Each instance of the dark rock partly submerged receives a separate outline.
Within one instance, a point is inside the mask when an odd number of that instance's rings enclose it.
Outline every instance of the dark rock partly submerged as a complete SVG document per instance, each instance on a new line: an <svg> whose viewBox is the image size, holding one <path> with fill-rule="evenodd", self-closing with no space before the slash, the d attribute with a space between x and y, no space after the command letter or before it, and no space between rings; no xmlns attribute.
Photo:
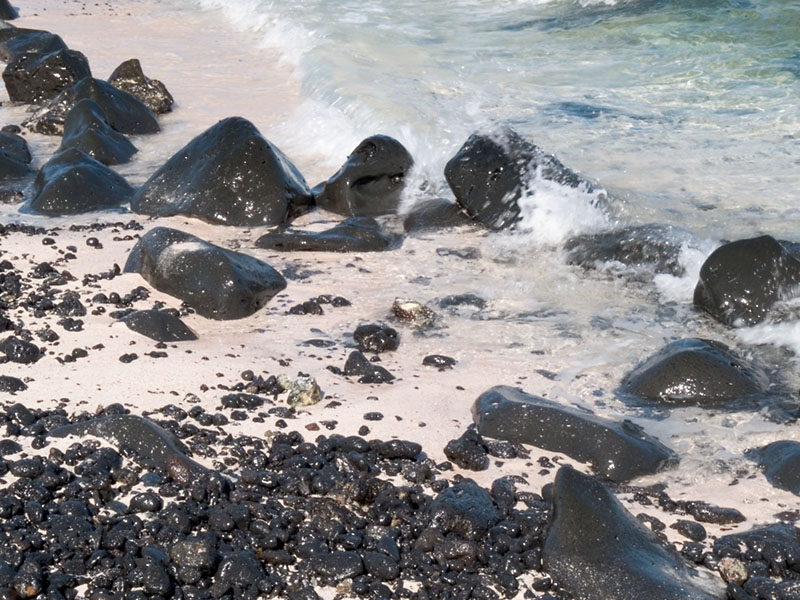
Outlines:
<svg viewBox="0 0 800 600"><path fill-rule="evenodd" d="M269 265L251 256L218 247L192 235L176 230L158 226L141 237L130 253L123 271L139 273L156 289L185 301L204 317L221 320L247 317L263 307L269 299L286 287L286 280Z"/></svg>
<svg viewBox="0 0 800 600"><path fill-rule="evenodd" d="M612 481L622 482L661 470L677 462L677 457L671 450L630 421L614 422L525 393L518 389L507 386L496 386L481 395L474 404L472 410L474 421L481 435L497 439L528 444L547 450L561 452L579 461L590 463L599 475Z"/></svg>
<svg viewBox="0 0 800 600"><path fill-rule="evenodd" d="M496 135L473 134L447 164L445 168L445 176L459 204L474 221L493 229L500 230L513 226L520 218L519 200L533 179L538 176L571 187L577 187L583 183L580 177L568 169L553 156L547 154L540 148L521 137L512 130L506 130Z"/></svg>
<svg viewBox="0 0 800 600"><path fill-rule="evenodd" d="M740 240L725 244L713 252L703 264L694 294L694 303L696 307L707 312L723 324L730 326L752 326L764 320L776 302L794 294L800 282L800 262L787 251L779 242L769 235Z"/></svg>
<svg viewBox="0 0 800 600"><path fill-rule="evenodd" d="M285 223L306 210L311 201L310 192L304 179L298 170L280 150L264 138L252 123L240 117L230 117L219 122L192 140L158 169L138 191L131 205L135 212L156 216L187 215L213 223L237 226L276 225Z"/></svg>
<svg viewBox="0 0 800 600"><path fill-rule="evenodd" d="M368 217L351 217L327 230L316 232L283 229L263 235L256 242L256 247L273 250L288 251L355 252L369 252L390 250L400 245L402 241L399 237L384 231L375 219Z"/></svg>
<svg viewBox="0 0 800 600"><path fill-rule="evenodd" d="M66 48L61 48L50 52L35 52L20 54L12 58L3 71L2 75L10 100L17 103L36 104L42 103L83 78L92 76L88 61L82 53Z"/></svg>
<svg viewBox="0 0 800 600"><path fill-rule="evenodd" d="M135 191L122 176L78 149L69 148L60 152L43 165L34 182L33 196L30 203L31 209L42 214L53 215L70 215L116 208L129 201Z"/></svg>
<svg viewBox="0 0 800 600"><path fill-rule="evenodd" d="M445 199L435 199L422 202L412 207L411 211L404 218L404 230L410 233L427 231L433 229L442 229L469 225L472 221L462 208L457 204Z"/></svg>
<svg viewBox="0 0 800 600"><path fill-rule="evenodd" d="M148 78L144 73L139 60L134 58L122 63L113 71L108 80L111 85L134 96L144 103L156 115L171 112L174 99L166 87L161 81Z"/></svg>
<svg viewBox="0 0 800 600"><path fill-rule="evenodd" d="M87 154L96 160L106 165L116 165L128 162L137 151L136 147L123 135L110 126L103 110L97 103L90 99L86 98L77 102L68 113L65 120L61 149L75 148Z"/></svg>
<svg viewBox="0 0 800 600"><path fill-rule="evenodd" d="M553 515L543 547L543 563L545 572L577 600L592 600L598 598L612 598L616 600L640 600L644 598L663 600L713 600L725 597L722 581L700 576L676 552L661 545L652 533L624 508L611 492L598 481L569 467L562 467L557 473L553 493Z"/></svg>
<svg viewBox="0 0 800 600"><path fill-rule="evenodd" d="M769 385L769 379L764 371L736 354L723 343L707 339L687 338L670 343L624 377L619 391L624 394L646 399L668 406L697 405L715 405L736 399L766 392Z"/></svg>
<svg viewBox="0 0 800 600"><path fill-rule="evenodd" d="M315 188L315 202L319 207L344 216L378 216L396 213L400 202L406 175L413 165L413 158L401 143L393 138L383 135L375 135L364 140L354 149L341 169L325 183Z"/></svg>
<svg viewBox="0 0 800 600"><path fill-rule="evenodd" d="M749 450L747 456L761 465L768 481L777 488L787 490L800 496L800 442L788 440L783 440L771 443L761 448Z"/></svg>
<svg viewBox="0 0 800 600"><path fill-rule="evenodd" d="M168 312L152 309L136 311L124 316L121 320L128 328L149 338L161 342L175 342L196 340L197 336L180 318Z"/></svg>

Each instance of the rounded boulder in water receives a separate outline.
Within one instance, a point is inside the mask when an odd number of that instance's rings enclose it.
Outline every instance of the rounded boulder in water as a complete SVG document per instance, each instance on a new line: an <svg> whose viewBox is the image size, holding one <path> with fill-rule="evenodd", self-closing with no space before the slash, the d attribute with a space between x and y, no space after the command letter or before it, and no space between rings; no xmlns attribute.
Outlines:
<svg viewBox="0 0 800 600"><path fill-rule="evenodd" d="M717 578L710 576L701 577L680 555L662 545L649 530L627 511L611 492L597 480L570 467L562 467L557 473L553 490L553 514L543 548L544 571L557 583L576 598L613 598L617 600L638 600L645 598L664 600L712 600L725 598L724 584Z"/></svg>
<svg viewBox="0 0 800 600"><path fill-rule="evenodd" d="M776 302L794 294L794 288L800 284L800 261L793 257L773 236L766 235L758 237L734 241L721 246L710 255L701 268L698 282L694 292L694 305L712 315L715 319L728 326L752 326L763 321Z"/></svg>
<svg viewBox="0 0 800 600"><path fill-rule="evenodd" d="M438 198L416 204L406 216L403 223L405 231L409 233L428 231L434 229L444 229L462 226L470 224L471 220L464 212L461 206L449 200Z"/></svg>
<svg viewBox="0 0 800 600"><path fill-rule="evenodd" d="M191 341L197 339L196 334L178 317L166 311L152 310L141 310L132 312L121 319L129 329L156 341L165 342Z"/></svg>
<svg viewBox="0 0 800 600"><path fill-rule="evenodd" d="M263 235L256 242L257 247L266 249L282 251L315 251L338 252L374 252L394 249L402 243L402 238L384 231L376 220L371 217L351 217L329 229L319 232L288 230L284 228Z"/></svg>
<svg viewBox="0 0 800 600"><path fill-rule="evenodd" d="M396 214L400 202L406 175L413 165L413 158L403 145L393 138L383 135L375 135L364 140L355 148L339 171L326 182L315 188L315 202L321 208L345 216L376 216Z"/></svg>
<svg viewBox="0 0 800 600"><path fill-rule="evenodd" d="M783 440L774 442L758 449L748 450L747 456L758 463L764 470L767 480L775 487L789 491L800 496L800 443L789 440Z"/></svg>
<svg viewBox="0 0 800 600"><path fill-rule="evenodd" d="M12 102L31 104L41 104L82 79L92 75L87 58L80 52L66 48L62 48L48 53L26 53L15 56L7 65L2 75L9 98Z"/></svg>
<svg viewBox="0 0 800 600"><path fill-rule="evenodd" d="M219 320L237 319L250 316L266 304L268 300L286 287L286 280L269 265L251 256L218 247L184 232L163 227L156 227L141 237L128 256L124 271L139 273L156 289L185 301L204 317Z"/></svg>
<svg viewBox="0 0 800 600"><path fill-rule="evenodd" d="M156 115L171 112L174 100L167 88L161 81L148 78L144 73L139 60L134 58L121 63L112 73L108 80L113 86L131 94L141 101Z"/></svg>
<svg viewBox="0 0 800 600"><path fill-rule="evenodd" d="M44 55L68 48L61 37L48 31L25 28L18 28L11 26L0 30L0 61L10 63L16 58L26 54Z"/></svg>
<svg viewBox="0 0 800 600"><path fill-rule="evenodd" d="M187 215L212 223L236 226L280 225L287 222L307 209L311 202L311 194L301 173L280 150L263 137L252 123L240 117L230 117L219 122L192 140L155 172L138 191L131 204L133 212L156 216Z"/></svg>
<svg viewBox="0 0 800 600"><path fill-rule="evenodd" d="M53 216L78 214L119 207L130 200L134 190L122 176L78 149L69 148L60 152L43 165L34 182L34 190L30 205L31 209L40 213Z"/></svg>
<svg viewBox="0 0 800 600"><path fill-rule="evenodd" d="M75 148L82 151L98 161L106 165L115 165L128 162L137 151L136 147L122 134L111 127L102 108L92 100L87 98L81 100L75 104L66 116L62 141L60 150L68 148Z"/></svg>
<svg viewBox="0 0 800 600"><path fill-rule="evenodd" d="M33 176L36 172L30 167L31 160L31 156L25 139L15 133L8 131L0 131L0 184L13 183Z"/></svg>
<svg viewBox="0 0 800 600"><path fill-rule="evenodd" d="M620 392L671 406L715 404L767 391L769 379L763 370L740 357L724 344L716 341L696 338L687 338L670 343L627 375L620 386Z"/></svg>

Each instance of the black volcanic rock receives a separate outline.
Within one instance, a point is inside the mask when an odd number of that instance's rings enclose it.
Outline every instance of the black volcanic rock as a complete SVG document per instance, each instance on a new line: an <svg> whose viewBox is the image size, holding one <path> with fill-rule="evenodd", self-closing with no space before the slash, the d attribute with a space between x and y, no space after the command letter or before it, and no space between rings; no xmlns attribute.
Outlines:
<svg viewBox="0 0 800 600"><path fill-rule="evenodd" d="M34 182L33 195L30 204L31 210L48 215L71 215L119 207L130 200L134 190L121 175L77 149L70 148L60 152L43 165Z"/></svg>
<svg viewBox="0 0 800 600"><path fill-rule="evenodd" d="M31 364L37 362L41 356L41 350L35 344L19 338L14 335L0 342L0 352L4 353L9 361L24 364Z"/></svg>
<svg viewBox="0 0 800 600"><path fill-rule="evenodd" d="M48 31L24 28L9 27L4 29L0 29L0 61L8 63L18 57L26 54L33 55L44 55L68 48L61 37Z"/></svg>
<svg viewBox="0 0 800 600"><path fill-rule="evenodd" d="M678 276L683 275L684 269L679 260L682 243L688 239L688 234L673 227L654 224L631 226L612 231L575 236L565 241L564 248L567 252L567 262L588 269L596 268L600 265L615 262L631 267L648 267L655 273L666 273Z"/></svg>
<svg viewBox="0 0 800 600"><path fill-rule="evenodd" d="M400 202L406 175L413 165L413 158L401 143L390 137L383 135L375 135L364 140L355 148L339 171L326 182L314 190L315 202L319 207L344 216L378 216L396 213Z"/></svg>
<svg viewBox="0 0 800 600"><path fill-rule="evenodd" d="M0 19L7 20L11 20L15 19L19 16L17 10L13 7L11 5L8 0L0 0Z"/></svg>
<svg viewBox="0 0 800 600"><path fill-rule="evenodd" d="M47 135L59 135L63 134L66 115L77 102L86 98L91 99L99 105L105 114L108 122L115 130L126 135L140 135L160 132L160 127L154 114L140 101L130 94L96 78L86 77L70 87L65 89L41 106L23 125L32 131Z"/></svg>
<svg viewBox="0 0 800 600"><path fill-rule="evenodd" d="M213 223L237 226L274 225L285 223L304 211L311 202L310 192L302 175L283 153L261 135L253 124L240 117L230 117L219 122L192 140L155 172L138 191L131 204L134 212L157 216L188 215Z"/></svg>
<svg viewBox="0 0 800 600"><path fill-rule="evenodd" d="M429 508L429 513L433 524L441 528L445 533L452 532L467 540L474 540L483 538L491 527L500 520L500 514L487 491L470 480L465 480L444 490L434 499Z"/></svg>
<svg viewBox="0 0 800 600"><path fill-rule="evenodd" d="M592 477L563 466L557 474L553 491L553 514L543 548L543 570L576 599L611 598L618 600L639 600L646 598L665 600L711 600L725 598L724 587L721 581L710 576L702 578L674 551L660 544L652 532L627 511L607 488Z"/></svg>
<svg viewBox="0 0 800 600"><path fill-rule="evenodd" d="M532 178L540 176L566 186L577 187L583 183L580 177L565 167L555 158L511 130L507 130L495 136L473 134L445 166L445 176L459 204L473 220L492 229L499 230L511 227L520 219L519 200Z"/></svg>
<svg viewBox="0 0 800 600"><path fill-rule="evenodd" d="M85 98L75 104L66 116L62 141L60 149L75 148L87 154L96 160L106 165L115 165L128 162L137 151L135 147L125 136L114 129L109 125L105 114L100 106L91 99Z"/></svg>
<svg viewBox="0 0 800 600"><path fill-rule="evenodd" d="M286 280L269 265L248 255L221 248L184 232L157 226L139 239L129 255L123 271L140 273L151 285L160 291L176 297L188 303L204 317L221 320L247 317L257 311L271 298L286 287Z"/></svg>
<svg viewBox="0 0 800 600"><path fill-rule="evenodd" d="M168 312L150 309L132 312L120 319L129 329L156 341L163 342L193 341L197 339L196 334L178 317Z"/></svg>
<svg viewBox="0 0 800 600"><path fill-rule="evenodd" d="M622 482L644 475L654 473L677 462L677 455L630 421L614 422L525 393L518 389L507 386L496 386L481 395L473 405L472 411L477 430L483 436L503 440L528 444L547 450L563 453L578 461L590 463L599 475L615 482Z"/></svg>
<svg viewBox="0 0 800 600"><path fill-rule="evenodd" d="M49 437L61 438L69 436L85 437L89 435L102 438L118 448L131 452L137 460L145 464L166 468L167 461L175 457L185 462L197 474L206 472L206 468L186 456L188 450L184 444L171 433L146 418L134 415L111 415L99 417L86 421L57 427L48 433Z"/></svg>
<svg viewBox="0 0 800 600"><path fill-rule="evenodd" d="M14 394L14 393L26 390L28 386L20 379L16 377L4 375L0 375L0 392L4 392Z"/></svg>
<svg viewBox="0 0 800 600"><path fill-rule="evenodd" d="M379 224L372 217L350 217L330 229L319 232L314 232L282 229L262 235L256 242L257 247L266 249L284 251L364 252L381 251L389 250L398 247L402 241L399 237L383 231Z"/></svg>
<svg viewBox="0 0 800 600"><path fill-rule="evenodd" d="M765 392L770 384L764 371L740 357L724 344L716 341L696 338L687 338L670 343L625 376L619 389L621 393L651 400L667 406L720 404L734 399Z"/></svg>
<svg viewBox="0 0 800 600"><path fill-rule="evenodd" d="M394 328L381 324L362 324L357 327L353 335L354 340L359 350L363 352L370 352L379 353L396 350L399 346L399 338L398 333Z"/></svg>
<svg viewBox="0 0 800 600"><path fill-rule="evenodd" d="M800 496L800 442L788 440L783 440L771 443L761 448L749 450L746 455L761 465L768 481L775 487L789 491Z"/></svg>
<svg viewBox="0 0 800 600"><path fill-rule="evenodd" d="M348 357L344 369L344 375L349 376L359 376L358 383L372 384L390 383L394 380L394 376L385 368L368 360L360 351L353 351Z"/></svg>
<svg viewBox="0 0 800 600"><path fill-rule="evenodd" d="M411 233L425 231L432 229L442 229L468 225L473 222L460 205L449 200L436 198L419 203L413 206L410 212L405 216L403 224L405 231Z"/></svg>
<svg viewBox="0 0 800 600"><path fill-rule="evenodd" d="M794 294L796 288L800 283L800 262L789 253L779 242L769 235L739 240L722 245L711 254L701 268L699 280L694 292L694 305L699 309L706 311L723 324L730 326L750 326L762 322L776 302Z"/></svg>
<svg viewBox="0 0 800 600"><path fill-rule="evenodd" d="M0 131L0 184L13 183L26 178L34 176L35 171L30 167L31 160L31 156L25 139L14 133L6 131Z"/></svg>
<svg viewBox="0 0 800 600"><path fill-rule="evenodd" d="M122 63L113 71L108 80L111 85L134 96L144 103L156 115L171 112L174 99L166 87L161 81L151 79L144 75L139 59L133 58Z"/></svg>
<svg viewBox="0 0 800 600"><path fill-rule="evenodd" d="M6 66L2 75L9 98L13 102L31 104L41 104L85 77L92 77L88 61L82 53L66 48L44 53L33 52L15 55Z"/></svg>

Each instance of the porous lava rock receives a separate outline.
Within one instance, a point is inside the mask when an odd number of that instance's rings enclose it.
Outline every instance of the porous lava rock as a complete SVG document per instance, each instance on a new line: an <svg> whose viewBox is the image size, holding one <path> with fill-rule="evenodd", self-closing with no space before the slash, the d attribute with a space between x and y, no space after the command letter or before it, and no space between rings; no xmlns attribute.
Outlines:
<svg viewBox="0 0 800 600"><path fill-rule="evenodd" d="M742 358L723 343L712 340L696 338L688 338L671 342L625 376L619 389L620 393L650 400L660 404L670 406L695 405L711 405L766 392L770 380L762 369Z"/></svg>
<svg viewBox="0 0 800 600"><path fill-rule="evenodd" d="M63 135L66 116L75 104L85 98L91 99L101 107L111 127L124 135L140 135L158 133L160 129L156 116L139 100L130 94L96 78L86 77L70 87L65 89L42 105L23 125L32 131L46 135Z"/></svg>
<svg viewBox="0 0 800 600"><path fill-rule="evenodd" d="M445 533L452 532L467 540L474 540L483 538L491 527L501 519L500 514L487 491L471 480L465 480L444 490L434 499L429 508L429 514L434 525L440 528Z"/></svg>
<svg viewBox="0 0 800 600"><path fill-rule="evenodd" d="M587 269L594 269L611 263L615 263L635 268L646 267L653 273L665 273L682 277L685 268L679 261L682 244L690 239L688 234L671 226L650 224L626 227L611 231L574 236L564 243L568 264L578 265Z"/></svg>
<svg viewBox="0 0 800 600"><path fill-rule="evenodd" d="M87 59L81 52L64 47L50 52L29 52L15 55L7 64L2 75L10 100L17 103L40 104L84 78L91 76L91 70Z"/></svg>
<svg viewBox="0 0 800 600"><path fill-rule="evenodd" d="M16 377L4 375L0 375L0 392L3 392L13 394L26 390L28 386L20 379Z"/></svg>
<svg viewBox="0 0 800 600"><path fill-rule="evenodd" d="M78 149L69 148L60 152L43 165L34 181L33 194L30 203L30 209L40 213L50 215L70 215L116 208L129 201L135 191L121 175Z"/></svg>
<svg viewBox="0 0 800 600"><path fill-rule="evenodd" d="M384 251L398 247L402 241L400 237L383 231L377 221L371 217L351 217L327 230L316 232L283 229L265 234L256 241L256 246L260 248L283 251L363 252Z"/></svg>
<svg viewBox="0 0 800 600"><path fill-rule="evenodd" d="M582 182L581 178L565 167L554 157L547 154L534 144L524 139L512 130L508 129L493 135L476 133L472 135L446 165L444 173L447 181L455 196L457 202L473 220L492 229L498 230L510 228L520 219L519 200L525 192L533 178L540 177L571 187L578 187Z"/></svg>
<svg viewBox="0 0 800 600"><path fill-rule="evenodd" d="M403 145L393 138L383 135L374 135L364 140L355 148L339 171L326 182L314 189L315 203L321 208L345 216L378 216L396 213L400 203L406 175L413 165L413 158Z"/></svg>
<svg viewBox="0 0 800 600"><path fill-rule="evenodd" d="M471 224L472 220L464 211L460 205L446 199L438 198L416 203L405 217L403 223L405 231L409 233L422 232L434 229L441 229L457 227Z"/></svg>
<svg viewBox="0 0 800 600"><path fill-rule="evenodd" d="M34 344L26 340L13 336L11 336L0 342L0 352L4 353L10 362L25 364L32 364L39 360L42 354L40 348Z"/></svg>
<svg viewBox="0 0 800 600"><path fill-rule="evenodd" d="M157 226L141 237L128 256L124 271L139 273L156 289L185 301L204 317L220 320L235 319L249 316L265 305L268 300L286 287L286 280L268 264L251 256L218 247L182 231Z"/></svg>
<svg viewBox="0 0 800 600"><path fill-rule="evenodd" d="M133 58L123 62L113 71L108 80L111 85L128 93L139 99L156 115L171 112L174 101L173 97L161 81L148 78L144 73L139 59Z"/></svg>
<svg viewBox="0 0 800 600"><path fill-rule="evenodd" d="M529 394L509 386L496 386L479 396L472 408L473 419L481 436L528 444L547 450L563 453L578 461L590 463L599 475L615 482L623 482L641 476L654 473L677 462L676 455L656 439L648 435L642 428L627 420L615 422Z"/></svg>
<svg viewBox="0 0 800 600"><path fill-rule="evenodd" d="M219 122L192 140L158 169L138 191L131 204L135 212L156 216L187 215L212 223L239 226L275 225L285 223L306 210L311 201L310 192L301 173L279 149L263 137L252 123L240 117L230 117Z"/></svg>
<svg viewBox="0 0 800 600"><path fill-rule="evenodd" d="M370 352L379 353L396 350L399 346L399 336L397 330L384 324L374 323L359 325L353 334L353 337L359 350L363 352Z"/></svg>
<svg viewBox="0 0 800 600"><path fill-rule="evenodd" d="M763 447L747 451L746 455L761 465L768 481L775 487L800 495L800 443L792 440L781 440L769 444Z"/></svg>
<svg viewBox="0 0 800 600"><path fill-rule="evenodd" d="M707 312L723 324L730 326L752 326L764 320L776 302L793 295L800 282L800 262L795 258L772 236L764 235L759 237L739 240L725 244L715 250L706 260L701 268L698 282L694 292L694 306Z"/></svg>
<svg viewBox="0 0 800 600"><path fill-rule="evenodd" d="M193 341L197 339L196 335L181 319L170 312L151 309L135 311L126 315L120 319L129 329L156 341L163 342Z"/></svg>
<svg viewBox="0 0 800 600"><path fill-rule="evenodd" d="M675 551L660 544L654 534L629 513L609 490L599 481L570 467L562 467L557 473L553 490L553 515L547 531L543 549L543 571L574 597L583 600L598 598L613 598L617 600L639 600L643 598L657 598L661 600L711 600L725 598L722 580L699 576Z"/></svg>
<svg viewBox="0 0 800 600"><path fill-rule="evenodd" d="M87 421L63 425L50 430L47 436L56 438L94 436L104 439L119 449L132 453L136 460L147 466L166 468L169 460L175 457L187 464L192 471L199 474L207 471L204 467L187 456L188 449L176 436L145 417L134 415L116 414L94 418Z"/></svg>
<svg viewBox="0 0 800 600"><path fill-rule="evenodd" d="M0 0L0 19L7 20L11 20L15 19L19 16L17 10L13 7L11 5L8 0Z"/></svg>
<svg viewBox="0 0 800 600"><path fill-rule="evenodd" d="M90 99L86 98L76 103L70 110L65 119L63 136L60 149L73 148L80 150L105 165L116 165L128 162L137 151L136 147L123 135L110 126L103 110L97 103Z"/></svg>

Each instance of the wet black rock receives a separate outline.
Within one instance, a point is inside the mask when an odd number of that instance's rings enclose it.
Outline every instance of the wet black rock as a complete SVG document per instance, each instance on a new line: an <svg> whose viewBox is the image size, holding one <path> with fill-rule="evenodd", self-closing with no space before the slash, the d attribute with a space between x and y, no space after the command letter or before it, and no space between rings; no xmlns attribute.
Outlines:
<svg viewBox="0 0 800 600"><path fill-rule="evenodd" d="M40 107L23 125L32 131L47 135L63 135L66 116L75 104L83 99L91 99L99 105L105 114L108 122L116 131L126 135L140 135L160 132L160 127L154 114L138 99L102 80L86 77L74 85L62 91Z"/></svg>
<svg viewBox="0 0 800 600"><path fill-rule="evenodd" d="M81 100L74 105L66 115L62 143L60 149L75 148L82 151L98 161L106 165L115 165L128 162L137 151L135 147L125 136L118 132L109 125L105 114L100 106L91 99L86 98Z"/></svg>
<svg viewBox="0 0 800 600"><path fill-rule="evenodd" d="M460 205L445 199L433 199L416 204L404 218L404 228L406 232L411 233L425 231L432 229L442 229L469 225L472 221Z"/></svg>
<svg viewBox="0 0 800 600"><path fill-rule="evenodd" d="M578 461L590 463L598 474L615 482L622 482L672 466L677 462L677 455L631 421L614 422L525 393L518 389L507 386L497 386L484 393L477 399L472 408L473 418L479 433L487 437L528 444L544 449L564 453Z"/></svg>
<svg viewBox="0 0 800 600"><path fill-rule="evenodd" d="M540 177L571 187L578 187L582 182L581 178L565 167L554 157L545 153L538 147L509 129L496 135L473 134L445 167L445 176L459 204L473 220L490 228L498 230L511 227L520 219L520 208L518 202L533 178Z"/></svg>
<svg viewBox="0 0 800 600"><path fill-rule="evenodd" d="M0 342L0 352L4 353L8 361L25 364L32 364L39 360L41 356L41 351L35 344L19 338L14 335Z"/></svg>
<svg viewBox="0 0 800 600"><path fill-rule="evenodd" d="M253 553L245 550L241 550L229 554L223 557L213 578L213 582L209 589L212 597L219 598L231 593L233 598L255 598L266 575L264 568L261 563Z"/></svg>
<svg viewBox="0 0 800 600"><path fill-rule="evenodd" d="M187 215L213 223L237 226L275 225L285 223L306 210L311 201L310 192L302 175L283 153L263 137L252 123L240 117L231 117L221 121L193 139L158 169L138 191L131 204L132 210L139 213L156 216Z"/></svg>
<svg viewBox="0 0 800 600"><path fill-rule="evenodd" d="M771 443L761 448L747 451L746 455L751 459L757 462L763 468L767 480L775 487L789 491L800 496L800 443L796 441L783 440Z"/></svg>
<svg viewBox="0 0 800 600"><path fill-rule="evenodd" d="M158 512L163 506L163 502L160 496L154 492L149 491L134 495L129 504L129 508L130 512Z"/></svg>
<svg viewBox="0 0 800 600"><path fill-rule="evenodd" d="M196 340L197 336L180 318L169 312L152 309L148 310L135 311L120 319L130 329L151 339L161 342L175 342Z"/></svg>
<svg viewBox="0 0 800 600"><path fill-rule="evenodd" d="M363 352L370 352L379 353L398 350L399 344L399 337L398 333L394 328L381 324L362 324L357 327L353 335L354 340L359 350Z"/></svg>
<svg viewBox="0 0 800 600"><path fill-rule="evenodd" d="M475 540L483 538L492 526L500 520L500 514L495 506L489 493L471 480L465 480L448 488L440 493L430 505L429 512L433 524L441 528L444 533L453 532L466 540Z"/></svg>
<svg viewBox="0 0 800 600"><path fill-rule="evenodd" d="M11 20L15 19L19 16L17 10L13 7L11 5L8 0L0 0L0 19L7 20Z"/></svg>
<svg viewBox="0 0 800 600"><path fill-rule="evenodd" d="M620 600L638 600L642 598L657 598L661 600L711 600L725 597L722 582L709 576L701 577L673 550L661 545L652 532L627 511L610 491L594 478L567 467L562 467L557 474L553 491L553 515L543 547L543 570L558 584L576 598L614 598Z"/></svg>
<svg viewBox="0 0 800 600"><path fill-rule="evenodd" d="M369 361L360 351L353 351L348 357L344 369L345 376L359 376L358 382L368 384L391 383L395 378L388 370L381 366Z"/></svg>
<svg viewBox="0 0 800 600"><path fill-rule="evenodd" d="M82 53L66 48L60 48L51 51L22 53L15 56L9 61L2 74L6 89L12 102L31 104L41 104L85 77L91 77L91 70L87 59Z"/></svg>
<svg viewBox="0 0 800 600"><path fill-rule="evenodd" d="M0 392L10 393L12 394L26 390L28 386L20 379L12 376L2 375L0 378Z"/></svg>
<svg viewBox="0 0 800 600"><path fill-rule="evenodd" d="M221 248L181 231L157 226L139 239L128 258L123 271L140 273L151 285L160 291L174 296L186 302L204 317L221 320L247 317L263 307L269 299L286 287L286 281L280 274L267 264L250 256Z"/></svg>
<svg viewBox="0 0 800 600"><path fill-rule="evenodd" d="M48 436L60 438L72 435L80 437L90 435L103 438L119 448L131 452L137 460L147 465L155 465L164 468L168 459L176 456L187 463L196 474L205 473L205 468L186 456L188 449L172 434L148 419L133 415L112 415L92 419L88 421L61 426L49 431Z"/></svg>
<svg viewBox="0 0 800 600"><path fill-rule="evenodd" d="M720 537L714 543L714 555L719 559L726 557L736 558L754 566L759 562L776 574L786 573L787 567L798 573L800 568L800 530L792 525L780 523Z"/></svg>
<svg viewBox="0 0 800 600"><path fill-rule="evenodd" d="M5 192L18 191L23 189L12 185L21 183L20 181L34 176L35 172L30 166L31 156L25 139L16 133L5 131L0 131L0 187L0 192L4 195L11 195Z"/></svg>
<svg viewBox="0 0 800 600"><path fill-rule="evenodd" d="M766 392L770 381L762 369L740 357L724 344L716 341L696 338L688 338L671 342L624 377L619 390L623 394L651 400L659 404L670 406L695 405L716 405L740 398Z"/></svg>
<svg viewBox="0 0 800 600"><path fill-rule="evenodd" d="M15 454L22 451L22 446L18 443L16 441L5 438L0 441L0 457L9 456L7 455Z"/></svg>
<svg viewBox="0 0 800 600"><path fill-rule="evenodd" d="M474 426L470 426L461 436L448 442L444 449L445 456L461 468L476 471L480 471L486 469L488 465L488 454L482 437L477 432Z"/></svg>
<svg viewBox="0 0 800 600"><path fill-rule="evenodd" d="M768 234L760 237L740 240L725 244L713 252L701 267L699 279L694 292L694 305L712 315L715 319L728 326L752 326L764 320L776 302L793 294L795 288L800 282L800 262L789 253L779 242Z"/></svg>
<svg viewBox="0 0 800 600"><path fill-rule="evenodd" d="M443 355L433 354L435 355L429 355L424 357L422 363L425 366L429 366L437 368L440 371L444 371L453 368L457 363L456 359Z"/></svg>
<svg viewBox="0 0 800 600"><path fill-rule="evenodd" d="M704 526L698 522L682 519L677 521L672 525L670 527L675 530L683 536L695 542L701 542L706 538L707 534Z"/></svg>
<svg viewBox="0 0 800 600"><path fill-rule="evenodd" d="M678 506L684 510L698 521L709 523L722 525L738 523L745 521L746 517L739 511L733 508L721 507L702 501L679 501Z"/></svg>
<svg viewBox="0 0 800 600"><path fill-rule="evenodd" d="M0 61L7 63L24 54L47 54L67 47L63 40L57 35L46 31L24 28L9 27L0 29Z"/></svg>
<svg viewBox="0 0 800 600"><path fill-rule="evenodd" d="M139 99L156 115L171 112L175 100L161 81L151 79L144 75L139 59L132 58L122 63L113 71L108 80L111 85L128 93Z"/></svg>
<svg viewBox="0 0 800 600"><path fill-rule="evenodd" d="M355 252L368 252L389 250L398 247L402 242L401 238L383 231L377 221L370 217L350 217L330 229L318 232L303 231L283 228L263 235L256 242L257 247L271 250L290 251Z"/></svg>
<svg viewBox="0 0 800 600"><path fill-rule="evenodd" d="M345 579L352 578L361 574L365 570L361 557L357 552L351 551L336 551L329 553L318 553L313 555L310 560L311 568L322 580L326 585L335 585Z"/></svg>
<svg viewBox="0 0 800 600"><path fill-rule="evenodd" d="M197 569L204 573L209 573L215 569L219 560L219 556L214 544L209 541L209 539L201 537L188 537L177 542L170 548L170 556L175 563L180 567Z"/></svg>
<svg viewBox="0 0 800 600"><path fill-rule="evenodd" d="M679 260L682 243L691 240L690 234L670 226L652 224L639 226L631 226L612 231L592 234L584 234L568 239L563 246L567 253L567 262L588 269L600 268L611 263L616 263L630 267L646 267L652 273L666 273L677 276L683 275L684 269Z"/></svg>
<svg viewBox="0 0 800 600"><path fill-rule="evenodd" d="M341 169L326 182L314 189L315 202L319 207L344 216L378 216L396 213L400 202L406 175L413 165L413 159L403 145L393 138L382 135L376 135L363 140L350 155Z"/></svg>
<svg viewBox="0 0 800 600"><path fill-rule="evenodd" d="M77 149L71 148L60 152L43 165L34 182L33 196L30 202L31 209L40 213L53 216L78 214L119 207L130 200L134 190L121 175Z"/></svg>

